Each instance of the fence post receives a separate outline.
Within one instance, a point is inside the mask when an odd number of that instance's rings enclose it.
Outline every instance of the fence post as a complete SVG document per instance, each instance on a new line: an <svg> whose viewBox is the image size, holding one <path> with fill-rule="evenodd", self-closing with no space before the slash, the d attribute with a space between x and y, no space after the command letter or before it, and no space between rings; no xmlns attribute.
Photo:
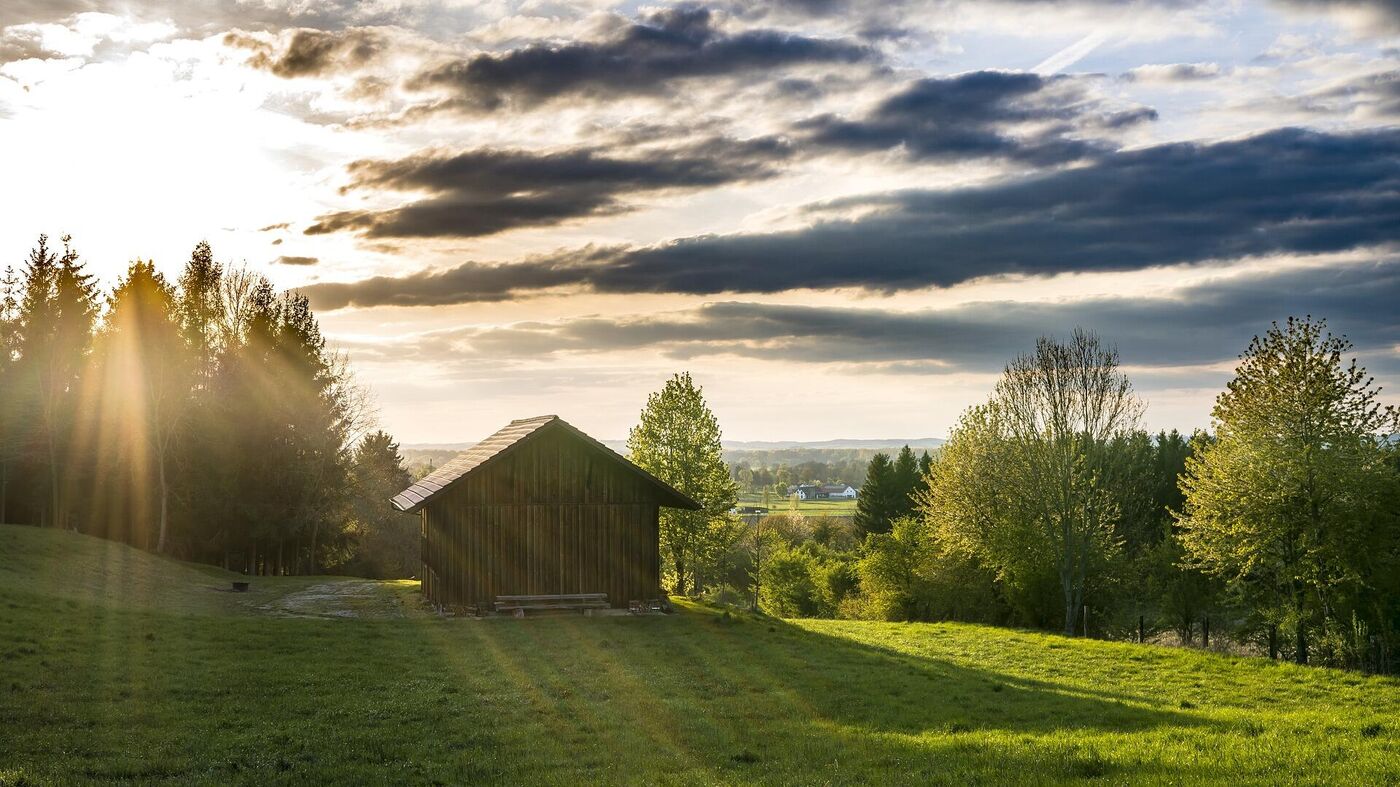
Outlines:
<svg viewBox="0 0 1400 787"><path fill-rule="evenodd" d="M1139 642L1140 644L1145 642L1145 623L1144 616L1140 614L1138 630L1139 636Z"/></svg>
<svg viewBox="0 0 1400 787"><path fill-rule="evenodd" d="M1210 632L1210 622L1209 617L1207 614L1203 619L1202 640L1203 648L1208 649L1210 644L1209 642Z"/></svg>

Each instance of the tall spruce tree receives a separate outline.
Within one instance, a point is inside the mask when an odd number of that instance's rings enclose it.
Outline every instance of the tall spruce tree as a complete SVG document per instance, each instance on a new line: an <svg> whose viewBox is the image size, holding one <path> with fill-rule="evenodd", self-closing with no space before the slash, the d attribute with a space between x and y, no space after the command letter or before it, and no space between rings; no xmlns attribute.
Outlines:
<svg viewBox="0 0 1400 787"><path fill-rule="evenodd" d="M351 476L353 499L350 508L357 544L359 566L371 577L396 578L415 576L420 570L419 517L397 511L389 500L412 483L411 476L404 466L398 445L390 435L380 430L365 436L356 447L353 458Z"/></svg>
<svg viewBox="0 0 1400 787"><path fill-rule="evenodd" d="M69 440L77 411L78 385L88 359L99 309L97 288L67 236L63 237L64 249L61 256L48 249L47 236L41 236L26 265L24 295L19 307L20 349L18 384L22 419L31 425L28 443L34 457L46 470L43 474L46 500L42 503L43 519L53 526L68 527L73 478L79 465L71 460Z"/></svg>
<svg viewBox="0 0 1400 787"><path fill-rule="evenodd" d="M188 408L195 362L181 332L176 311L176 293L151 262L134 261L110 296L107 316L99 340L99 360L103 426L110 439L128 442L120 454L130 458L131 480L133 487L125 497L135 501L149 501L157 519L154 547L157 552L167 552L170 536L170 508L175 479L175 440Z"/></svg>
<svg viewBox="0 0 1400 787"><path fill-rule="evenodd" d="M918 461L910 447L906 445L901 448L894 462L893 470L896 487L900 494L897 510L892 520L912 515L915 509L920 477Z"/></svg>
<svg viewBox="0 0 1400 787"><path fill-rule="evenodd" d="M4 277L0 281L0 525L8 522L11 471L19 444L15 391L18 385L15 372L15 365L19 355L20 328L19 317L19 304L20 282L12 266L6 266Z"/></svg>
<svg viewBox="0 0 1400 787"><path fill-rule="evenodd" d="M878 452L871 459L867 467L865 480L858 494L854 524L863 537L873 533L889 533L894 521L905 509L903 501L907 496L895 466L886 453Z"/></svg>
<svg viewBox="0 0 1400 787"><path fill-rule="evenodd" d="M720 575L719 561L738 536L737 522L729 512L735 505L737 489L724 462L720 426L688 372L674 375L660 390L649 396L638 425L631 430L626 444L633 462L703 505L700 511L661 509L660 537L664 571L676 593L698 593L708 581Z"/></svg>

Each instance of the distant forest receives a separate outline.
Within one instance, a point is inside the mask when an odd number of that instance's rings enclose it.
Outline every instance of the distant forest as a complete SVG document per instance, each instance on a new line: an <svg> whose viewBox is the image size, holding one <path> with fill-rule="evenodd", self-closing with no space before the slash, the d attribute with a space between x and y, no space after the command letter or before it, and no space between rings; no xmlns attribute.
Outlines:
<svg viewBox="0 0 1400 787"><path fill-rule="evenodd" d="M726 449L723 453L725 463L729 466L731 476L739 485L740 492L747 494L768 490L781 492L788 484L811 483L845 483L857 487L864 483L867 465L874 456L886 449L866 448L785 448L781 449ZM454 449L405 447L402 452L408 470L416 478L452 459L459 452ZM619 447L624 454L625 447Z"/></svg>
<svg viewBox="0 0 1400 787"><path fill-rule="evenodd" d="M25 523L77 530L175 556L257 574L340 572L402 576L417 571L417 519L393 513L386 500L409 482L393 439L373 429L369 398L353 379L345 359L329 350L305 297L278 292L260 275L216 262L209 244L199 243L176 280L170 280L149 261L134 261L109 293L101 292L69 238L57 249L42 235L19 270L9 267L0 283L0 522Z"/></svg>

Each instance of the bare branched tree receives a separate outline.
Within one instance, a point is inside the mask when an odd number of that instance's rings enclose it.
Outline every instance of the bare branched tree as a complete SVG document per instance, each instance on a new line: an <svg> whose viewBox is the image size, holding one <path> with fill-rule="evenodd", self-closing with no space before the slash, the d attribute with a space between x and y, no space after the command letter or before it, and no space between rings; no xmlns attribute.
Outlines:
<svg viewBox="0 0 1400 787"><path fill-rule="evenodd" d="M1104 465L1109 442L1137 428L1143 408L1126 376L1120 371L1117 350L1103 345L1095 334L1077 328L1066 343L1042 336L1033 354L1019 356L1008 365L994 392L991 404L1008 445L1004 479L1015 485L1023 525L1034 530L1035 541L1053 548L1064 602L1064 631L1071 634L1084 603L1084 590L1093 562L1113 549L1113 533L1118 511L1105 478Z"/></svg>

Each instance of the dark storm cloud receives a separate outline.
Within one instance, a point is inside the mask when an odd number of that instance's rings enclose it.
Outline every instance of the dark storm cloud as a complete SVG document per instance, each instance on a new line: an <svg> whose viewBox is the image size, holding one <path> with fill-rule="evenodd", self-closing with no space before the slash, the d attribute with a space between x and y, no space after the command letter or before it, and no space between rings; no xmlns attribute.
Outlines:
<svg viewBox="0 0 1400 787"><path fill-rule="evenodd" d="M320 260L316 257L306 256L291 256L286 255L277 257L274 261L274 264L293 266L313 266L319 264Z"/></svg>
<svg viewBox="0 0 1400 787"><path fill-rule="evenodd" d="M429 191L433 196L401 207L382 211L356 210L323 215L305 232L311 235L350 230L371 237L472 237L492 234L519 227L552 225L575 218L621 213L631 209L624 197L635 193L702 188L769 177L776 173L774 164L790 155L787 143L774 137L745 140L713 139L676 148L652 148L626 158L592 147L542 153L518 150L482 149L453 154L427 153L396 161L361 161L350 165L351 184L343 190Z"/></svg>
<svg viewBox="0 0 1400 787"><path fill-rule="evenodd" d="M1400 325L1393 315L1400 298L1400 261L1391 261L1237 276L1188 288L1168 298L1106 297L1063 303L985 302L904 314L875 309L820 307L751 303L716 303L685 312L617 319L598 317L463 331L456 339L475 353L489 357L521 357L559 353L587 353L649 349L677 357L732 355L769 360L800 358L831 363L874 365L920 372L994 371L1013 356L1029 349L1040 334L1063 334L1078 326L1092 329L1119 346L1126 364L1165 368L1216 364L1234 359L1254 334L1264 331L1271 321L1307 314L1329 318L1332 331L1344 333L1385 367L1393 364ZM821 347L818 359L809 350Z"/></svg>
<svg viewBox="0 0 1400 787"><path fill-rule="evenodd" d="M955 285L981 276L1119 270L1281 253L1324 253L1400 242L1400 128L1349 134L1327 134L1289 128L1239 140L1210 144L1180 143L1115 153L1085 166L956 190L895 192L811 207L817 222L808 228L776 233L697 236L650 247L590 248L506 264L467 262L453 270L312 287L320 309L355 305L452 303L504 298L546 287L573 286L609 293L671 293L774 292L805 288L857 287L881 291ZM863 210L858 218L826 218L823 211Z"/></svg>
<svg viewBox="0 0 1400 787"><path fill-rule="evenodd" d="M252 50L254 54L248 64L285 78L315 76L354 69L364 65L381 53L389 43L383 32L364 28L351 28L334 32L311 29L300 29L293 32L285 47L278 49L274 46L237 32L230 32L224 36L224 45Z"/></svg>
<svg viewBox="0 0 1400 787"><path fill-rule="evenodd" d="M621 27L604 40L533 44L501 53L483 53L433 66L408 81L410 89L444 89L451 96L438 107L489 112L507 106L528 107L564 96L608 98L626 95L669 94L677 80L763 74L786 67L810 64L851 64L878 61L875 51L850 41L814 38L770 30L748 30L729 34L718 29L710 11L693 5L653 12Z"/></svg>
<svg viewBox="0 0 1400 787"><path fill-rule="evenodd" d="M1154 110L1143 108L1112 110L1085 95L1076 80L1066 77L1046 77L1030 73L979 71L948 78L919 79L882 102L864 117L849 119L828 114L800 122L798 128L813 146L861 153L901 147L912 159L952 159L982 157L1013 158L1040 164L1050 164L1080 159L1112 149L1107 142L1082 138L1085 133L1121 128L1157 118ZM1016 127L1030 125L1034 130L1019 132Z"/></svg>

